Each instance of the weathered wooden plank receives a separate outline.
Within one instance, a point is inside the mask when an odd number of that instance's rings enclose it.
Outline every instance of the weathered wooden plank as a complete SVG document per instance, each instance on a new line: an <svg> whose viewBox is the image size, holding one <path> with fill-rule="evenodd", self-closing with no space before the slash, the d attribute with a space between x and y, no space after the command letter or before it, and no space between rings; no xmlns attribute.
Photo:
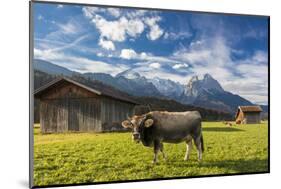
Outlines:
<svg viewBox="0 0 281 189"><path fill-rule="evenodd" d="M101 131L100 119L100 103L99 99L93 98L86 98L82 99L69 99L69 110L70 114L69 121L70 130L77 131Z"/></svg>
<svg viewBox="0 0 281 189"><path fill-rule="evenodd" d="M68 130L68 106L67 108L68 103L67 99L62 99L57 101L58 105L57 103L57 132L64 132Z"/></svg>
<svg viewBox="0 0 281 189"><path fill-rule="evenodd" d="M101 113L102 113L101 118L102 125L104 130L110 130L115 129L113 130L119 129L117 130L122 130L121 123L123 120L127 119L127 116L131 116L133 115L133 111L134 105L129 104L124 102L118 101L108 98L102 98Z"/></svg>
<svg viewBox="0 0 281 189"><path fill-rule="evenodd" d="M58 106L58 101L56 100L45 100L40 102L40 117L41 129L43 133L48 133L57 132L57 124L58 112L57 114Z"/></svg>

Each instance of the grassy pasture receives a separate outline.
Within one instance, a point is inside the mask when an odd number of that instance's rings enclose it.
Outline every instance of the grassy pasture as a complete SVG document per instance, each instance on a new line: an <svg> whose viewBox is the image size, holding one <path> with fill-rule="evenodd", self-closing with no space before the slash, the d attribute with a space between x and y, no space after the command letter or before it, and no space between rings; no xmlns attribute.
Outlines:
<svg viewBox="0 0 281 189"><path fill-rule="evenodd" d="M166 163L159 154L159 162L156 166L152 164L153 152L152 148L148 148L131 141L131 133L77 133L55 134L48 134L42 135L37 125L35 125L34 134L34 184L38 186L52 184L68 184L90 182L96 182L143 179L150 179L168 177L191 176L222 174L234 173L263 172L268 170L268 127L267 122L257 125L242 125L230 127L226 126L219 122L203 122L203 131L205 151L203 155L203 161L198 164L197 157L197 151L194 145L189 161L183 161L186 147L185 143L175 144L164 144L164 148L168 158Z"/></svg>

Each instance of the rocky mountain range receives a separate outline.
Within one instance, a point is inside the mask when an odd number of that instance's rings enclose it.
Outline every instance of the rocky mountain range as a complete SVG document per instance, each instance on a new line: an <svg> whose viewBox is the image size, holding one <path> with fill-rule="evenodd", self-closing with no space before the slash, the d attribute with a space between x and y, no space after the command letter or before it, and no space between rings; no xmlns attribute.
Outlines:
<svg viewBox="0 0 281 189"><path fill-rule="evenodd" d="M90 80L96 80L113 87L121 91L123 91L131 95L141 97L156 97L162 99L171 99L181 103L207 108L215 109L221 111L228 112L233 114L236 111L238 106L245 105L253 105L253 103L240 96L224 90L220 83L209 74L205 74L203 78L199 79L197 75L193 77L183 85L169 79L164 79L157 77L151 78L147 78L143 76L131 69L118 74L114 77L109 74L101 73L86 73L82 74L43 60L35 59L33 67L37 70L54 75L63 75L67 76L78 75Z"/></svg>
<svg viewBox="0 0 281 189"><path fill-rule="evenodd" d="M196 104L196 105L211 108L225 111L230 112L234 112L236 111L238 106L250 105L254 105L251 102L245 99L240 96L224 90L217 80L216 80L209 74L205 74L203 78L204 79L199 80L197 76L192 77L186 86L183 94L179 99L179 101L183 103Z"/></svg>

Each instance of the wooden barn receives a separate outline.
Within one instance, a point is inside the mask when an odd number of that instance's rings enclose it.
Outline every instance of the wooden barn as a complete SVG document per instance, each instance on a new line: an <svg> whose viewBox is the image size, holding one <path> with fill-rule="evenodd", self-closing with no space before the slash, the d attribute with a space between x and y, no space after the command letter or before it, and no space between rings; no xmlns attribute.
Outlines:
<svg viewBox="0 0 281 189"><path fill-rule="evenodd" d="M260 106L239 106L236 114L235 119L237 124L255 124L260 123L261 119L261 114L262 110Z"/></svg>
<svg viewBox="0 0 281 189"><path fill-rule="evenodd" d="M123 129L120 123L129 116L132 116L134 112L134 107L138 103L130 99L119 94L112 94L113 92L102 90L97 90L84 84L82 84L70 79L62 77L54 80L36 90L34 94L35 98L40 99L40 125L42 133L49 133L73 131L80 131L84 132L91 131L97 132L119 130Z"/></svg>

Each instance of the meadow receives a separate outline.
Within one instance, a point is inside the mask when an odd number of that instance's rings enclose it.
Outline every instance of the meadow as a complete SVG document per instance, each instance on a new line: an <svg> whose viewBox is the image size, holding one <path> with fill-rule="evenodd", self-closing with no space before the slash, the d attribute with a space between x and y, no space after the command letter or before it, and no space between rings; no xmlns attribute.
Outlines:
<svg viewBox="0 0 281 189"><path fill-rule="evenodd" d="M199 163L197 160L197 151L194 145L189 161L183 161L186 147L185 143L175 144L164 144L164 149L167 155L167 161L164 161L161 155L159 155L159 162L155 165L152 164L153 152L152 148L145 147L140 143L134 143L131 138L131 133L76 133L54 134L41 134L38 125L35 125L34 132L34 185L38 186L47 185L85 183L127 180L150 179L177 177L182 177L207 175L264 172L268 171L268 126L267 121L259 124L233 126L229 127L220 122L203 122L203 131L205 151L203 154L203 161Z"/></svg>

